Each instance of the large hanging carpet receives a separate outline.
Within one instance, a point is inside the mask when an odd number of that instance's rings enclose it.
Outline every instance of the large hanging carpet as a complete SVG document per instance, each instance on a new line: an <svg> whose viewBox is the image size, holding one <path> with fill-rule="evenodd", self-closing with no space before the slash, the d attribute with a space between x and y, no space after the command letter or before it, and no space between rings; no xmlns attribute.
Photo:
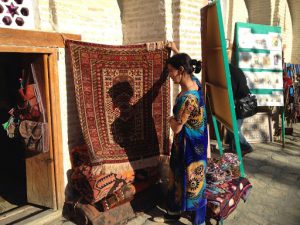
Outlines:
<svg viewBox="0 0 300 225"><path fill-rule="evenodd" d="M90 160L92 164L101 166L101 170L106 173L124 171L124 169L139 169L157 165L160 157L169 153L169 129L167 121L170 109L169 93L170 89L170 84L163 70L165 61L168 57L168 51L158 43L123 46L116 46L88 43L68 40L67 44L74 80L77 106L81 125L85 141L88 147Z"/></svg>

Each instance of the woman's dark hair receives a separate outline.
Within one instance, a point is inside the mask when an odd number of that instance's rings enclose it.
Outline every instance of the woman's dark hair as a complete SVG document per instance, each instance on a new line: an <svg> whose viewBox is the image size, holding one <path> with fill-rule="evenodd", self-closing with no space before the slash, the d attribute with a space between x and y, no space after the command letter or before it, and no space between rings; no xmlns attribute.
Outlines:
<svg viewBox="0 0 300 225"><path fill-rule="evenodd" d="M182 66L187 73L191 75L194 73L200 73L201 69L201 61L195 60L196 59L191 59L189 55L185 53L180 53L173 56L166 61L166 64L168 64L172 66L176 69L178 69Z"/></svg>

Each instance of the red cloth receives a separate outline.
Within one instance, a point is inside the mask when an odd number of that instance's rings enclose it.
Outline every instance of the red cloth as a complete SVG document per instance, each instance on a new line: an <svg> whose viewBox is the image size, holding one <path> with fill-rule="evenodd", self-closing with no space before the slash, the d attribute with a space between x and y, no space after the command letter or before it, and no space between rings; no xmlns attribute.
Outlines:
<svg viewBox="0 0 300 225"><path fill-rule="evenodd" d="M293 83L290 77L286 76L283 76L283 83L284 89L288 89L289 87L293 85Z"/></svg>

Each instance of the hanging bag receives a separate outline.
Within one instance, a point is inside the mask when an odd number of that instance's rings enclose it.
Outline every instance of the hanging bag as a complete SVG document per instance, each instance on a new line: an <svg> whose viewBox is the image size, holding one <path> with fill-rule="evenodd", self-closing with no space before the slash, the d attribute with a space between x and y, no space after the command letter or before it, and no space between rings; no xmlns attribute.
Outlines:
<svg viewBox="0 0 300 225"><path fill-rule="evenodd" d="M37 85L35 81L34 82L34 83L30 82L30 78L33 76L32 73L31 69L26 69L22 70L22 77L20 80L21 86L19 90L19 93L22 101L17 105L17 109L14 112L15 116L19 117L22 120L33 120L37 121L40 117L41 113L37 97L39 95L37 89ZM34 77L33 80L35 80Z"/></svg>
<svg viewBox="0 0 300 225"><path fill-rule="evenodd" d="M26 148L26 150L33 152L44 152L48 151L48 132L48 128L47 123L33 121L27 120L22 120L19 127L19 132L24 141Z"/></svg>
<svg viewBox="0 0 300 225"><path fill-rule="evenodd" d="M254 115L257 113L257 99L255 95L252 95L250 94L245 97L237 100L235 105L236 109L236 113L237 119L242 119L253 116Z"/></svg>
<svg viewBox="0 0 300 225"><path fill-rule="evenodd" d="M19 91L20 94L25 101L29 105L30 109L27 114L23 114L23 118L20 123L19 127L19 131L20 135L23 139L27 150L31 152L36 152L40 153L49 151L49 139L48 124L46 121L45 110L42 102L41 93L39 89L38 81L35 72L33 64L30 65L30 70L28 71L29 75L32 75L34 83L32 84L27 84L23 90L22 87ZM37 121L42 115L42 121Z"/></svg>

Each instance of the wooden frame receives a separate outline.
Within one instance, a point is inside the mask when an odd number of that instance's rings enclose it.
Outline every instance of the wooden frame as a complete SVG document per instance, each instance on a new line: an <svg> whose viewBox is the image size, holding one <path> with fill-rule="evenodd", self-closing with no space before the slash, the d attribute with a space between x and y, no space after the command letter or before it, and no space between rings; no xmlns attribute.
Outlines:
<svg viewBox="0 0 300 225"><path fill-rule="evenodd" d="M50 137L50 157L51 158L47 159L55 162L51 165L51 173L54 173L54 179L51 183L55 186L50 189L55 190L53 202L54 202L54 210L63 207L64 195L64 182L63 159L62 146L61 135L62 137L61 128L60 112L59 91L58 79L57 66L57 55L58 51L54 48L47 48L25 47L11 46L9 47L0 45L0 52L17 53L33 53L44 54L43 57L46 63L49 57L49 64L44 63L45 79L46 105L47 111ZM50 96L49 90L51 90L51 94ZM51 80L51 83L48 81Z"/></svg>
<svg viewBox="0 0 300 225"><path fill-rule="evenodd" d="M244 167L239 138L238 127L235 110L231 79L227 54L225 37L220 0L215 0L213 3L201 9L201 22L202 30L201 28L202 46L202 60L203 75L202 84L205 88L205 99L208 98L213 125L215 132L220 154L223 155L222 143L220 138L220 134L217 122L218 121L224 125L233 132L237 155L240 162L239 168L241 177L245 177ZM223 225L225 220L221 219L219 224Z"/></svg>
<svg viewBox="0 0 300 225"><path fill-rule="evenodd" d="M63 158L62 135L61 115L59 90L58 67L57 63L58 59L58 47L64 48L64 38L79 40L81 39L81 35L63 34L44 32L19 30L0 28L0 52L15 53L36 53L43 54L44 59L50 63L44 63L46 96L46 102L49 118L48 118L51 142L50 145L50 156L49 160L53 160L54 162L51 167L51 169L54 175L53 188L55 191L53 199L54 205L54 209L59 209L63 207L65 197L64 195L65 191L64 180Z"/></svg>
<svg viewBox="0 0 300 225"><path fill-rule="evenodd" d="M12 46L23 46L46 47L60 47L64 48L65 47L64 40L66 39L81 40L81 35L71 34L60 33L48 32L35 31L25 30L20 30L5 28L0 28L0 44L5 42L5 45Z"/></svg>
<svg viewBox="0 0 300 225"><path fill-rule="evenodd" d="M238 131L238 128L235 110L233 94L228 59L226 49L226 45L220 0L217 0L203 8L201 12L202 22L203 27L201 31L202 43L202 60L203 75L202 84L205 88L205 98L208 97L210 109L212 116L212 120L220 153L222 156L223 150L217 121L223 124L230 130L233 132L237 155L240 162L240 169L241 177L245 176Z"/></svg>

